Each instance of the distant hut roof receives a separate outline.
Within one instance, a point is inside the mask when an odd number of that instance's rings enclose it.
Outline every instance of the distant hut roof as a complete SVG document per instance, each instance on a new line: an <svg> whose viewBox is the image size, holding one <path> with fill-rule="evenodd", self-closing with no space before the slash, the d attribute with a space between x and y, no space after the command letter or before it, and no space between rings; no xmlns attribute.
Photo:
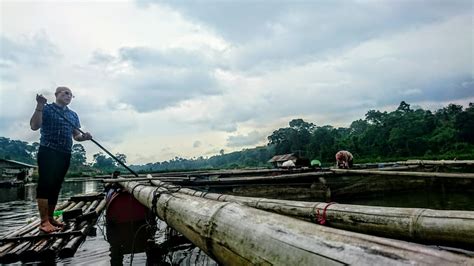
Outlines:
<svg viewBox="0 0 474 266"><path fill-rule="evenodd" d="M0 157L0 168L36 168L37 166L13 160L1 159Z"/></svg>
<svg viewBox="0 0 474 266"><path fill-rule="evenodd" d="M294 153L289 153L291 154L277 155L274 156L267 162L271 163L280 162L284 162L290 160L297 159L297 156L294 155Z"/></svg>

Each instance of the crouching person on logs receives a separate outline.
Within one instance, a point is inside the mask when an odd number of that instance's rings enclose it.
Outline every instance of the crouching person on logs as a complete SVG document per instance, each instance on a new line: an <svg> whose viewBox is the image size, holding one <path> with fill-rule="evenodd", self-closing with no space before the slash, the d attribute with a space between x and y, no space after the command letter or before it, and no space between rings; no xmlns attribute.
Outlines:
<svg viewBox="0 0 474 266"><path fill-rule="evenodd" d="M353 155L348 151L343 150L338 152L337 152L335 156L336 158L336 167L339 168L346 168L344 169L352 168L353 164Z"/></svg>
<svg viewBox="0 0 474 266"><path fill-rule="evenodd" d="M72 141L72 137L77 141L91 140L92 137L90 133L81 134L79 130L80 126L78 115L66 106L70 104L73 97L71 90L66 87L58 87L55 92L56 99L54 103L46 104L47 100L42 94L36 95L36 107L30 121L31 129L35 131L41 129L40 145L37 156L38 171L39 175L37 190L37 201L41 222L39 229L44 233L49 233L60 230L65 224L54 219L53 214L57 203L60 190L70 164Z"/></svg>

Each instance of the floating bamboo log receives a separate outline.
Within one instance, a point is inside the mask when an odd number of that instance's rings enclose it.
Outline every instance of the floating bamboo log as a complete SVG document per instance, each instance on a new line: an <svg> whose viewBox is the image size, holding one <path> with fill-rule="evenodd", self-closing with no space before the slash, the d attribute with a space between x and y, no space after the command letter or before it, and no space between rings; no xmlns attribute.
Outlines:
<svg viewBox="0 0 474 266"><path fill-rule="evenodd" d="M172 183L185 185L186 186L207 186L220 187L239 186L243 184L260 184L264 183L269 184L279 184L286 183L284 184L299 183L311 183L317 180L322 177L331 176L336 175L330 171L319 171L317 172L310 172L290 174L284 174L273 176L263 176L241 177L230 177L222 178L214 180L203 180L197 179L193 181L187 182L178 182L172 181Z"/></svg>
<svg viewBox="0 0 474 266"><path fill-rule="evenodd" d="M75 243L76 249L81 242L78 242L71 236L79 234L82 241L85 237L84 232L85 227L91 227L95 222L100 213L105 207L105 200L102 193L102 201L99 203L97 199L92 203L83 201L77 202L70 201L61 205L64 211L76 209L82 209L88 211L87 217L77 217L77 221L83 220L82 226L78 226L76 231L74 229L75 221L67 221L69 229L63 232L44 235L39 236L38 224L39 226L39 219L35 220L32 224L27 225L14 232L7 235L7 238L0 239L1 242L10 242L0 247L0 263L11 263L20 260L24 262L39 260L43 261L52 260L57 254L57 248L61 248L65 239L72 239ZM92 195L84 195L84 199L90 199ZM71 198L81 199L77 197L71 197ZM95 215L90 214L95 213Z"/></svg>
<svg viewBox="0 0 474 266"><path fill-rule="evenodd" d="M16 237L20 236L25 235L30 232L37 228L40 224L40 219L38 218L29 223L15 231L10 233L3 237L6 238ZM3 256L5 251L6 251L15 245L14 243L7 243L1 246L0 247L0 257L2 257ZM69 207L67 206L71 204L76 204L66 201L64 202L58 206L57 210L61 210Z"/></svg>
<svg viewBox="0 0 474 266"><path fill-rule="evenodd" d="M320 177L325 176L331 176L335 174L330 171L322 171L320 172L312 172L289 174L284 174L273 176L263 176L241 177L229 177L223 178L216 180L191 180L186 177L181 177L176 179L170 180L165 180L161 177L151 177L153 178L146 177L132 178L110 179L101 179L102 182L107 183L115 183L129 181L148 181L152 180L169 181L175 182L184 181L191 181L195 184L200 184L198 185L207 184L225 184L236 183L236 181L247 182L270 181L270 182L278 180L288 180L304 178Z"/></svg>
<svg viewBox="0 0 474 266"><path fill-rule="evenodd" d="M60 258L71 257L73 256L79 246L82 242L89 231L90 231L94 224L93 222L86 221L82 221L77 227L80 228L81 234L81 235L75 237L69 240L63 248L59 250L59 254L58 255ZM101 213L105 207L106 205L106 201L104 198L98 205L94 205L95 209L93 210L95 211L97 215ZM93 208L92 208L88 211L92 211Z"/></svg>
<svg viewBox="0 0 474 266"><path fill-rule="evenodd" d="M365 174L378 175L399 176L422 177L430 178L434 177L441 178L455 178L474 179L474 173L442 173L420 172L409 172L387 171L365 170L358 170L336 169L331 169L334 173L341 174Z"/></svg>
<svg viewBox="0 0 474 266"><path fill-rule="evenodd" d="M474 160L408 160L406 161L401 161L397 162L397 164L404 165L470 165L470 166L474 165Z"/></svg>
<svg viewBox="0 0 474 266"><path fill-rule="evenodd" d="M181 193L159 192L159 188L143 185L136 182L122 182L121 185L144 205L155 209L159 217L220 263L232 265L265 264L294 265L332 265L353 264L366 265L437 264L441 265L474 264L474 259L448 252L436 250L417 244L360 234L322 226L285 216L264 211L230 202L221 202L192 196ZM155 207L153 203L154 194L158 199Z"/></svg>
<svg viewBox="0 0 474 266"><path fill-rule="evenodd" d="M155 186L168 188L173 191L179 189L180 193L216 200L234 202L264 210L317 222L318 218L322 219L323 213L325 217L325 225L351 231L407 240L424 243L452 245L465 248L474 247L474 211L452 211L415 208L400 208L354 205L317 202L311 202L293 201L235 196L222 194L202 192L186 188L181 188L158 181L151 181Z"/></svg>
<svg viewBox="0 0 474 266"><path fill-rule="evenodd" d="M366 169L368 170L372 170L387 171L394 171L407 170L411 170L419 168L419 166L417 165L410 165L406 166L402 166L386 167L370 169Z"/></svg>
<svg viewBox="0 0 474 266"><path fill-rule="evenodd" d="M108 178L110 179L96 179L96 181L101 181L104 183L118 183L119 181L120 180L116 179ZM128 181L148 181L150 180L150 178L144 177L139 177L137 178L127 178ZM157 177L152 177L151 179L153 180L169 180L169 178ZM183 180L187 180L187 178L183 177L181 178L174 178L173 180L179 181ZM120 181L121 182L123 182L124 181Z"/></svg>
<svg viewBox="0 0 474 266"><path fill-rule="evenodd" d="M50 245L52 241L53 242L58 240L50 238L52 237L56 237L57 233L52 234L47 234L48 238L44 238L40 240L35 243L33 242L31 247L27 249L20 255L22 260L26 262L40 259L46 260L50 260L54 259L55 253L49 251L45 248ZM63 211L68 211L70 210L86 208L88 204L83 201L78 202L73 202ZM68 231L61 233L69 233Z"/></svg>
<svg viewBox="0 0 474 266"><path fill-rule="evenodd" d="M35 257L35 255L44 256L47 254L51 256L51 255L55 255L59 248L61 246L70 239L74 238L70 236L66 236L68 237L60 238L55 240L46 248L41 249L37 251L39 253L35 254L32 254L32 257ZM76 235L82 236L82 231L78 230L75 225L77 224L74 222L69 222L69 229L66 230L65 233L69 233L75 231L80 233ZM98 201L96 200L86 207L82 208L83 211L86 212L96 207L98 203Z"/></svg>

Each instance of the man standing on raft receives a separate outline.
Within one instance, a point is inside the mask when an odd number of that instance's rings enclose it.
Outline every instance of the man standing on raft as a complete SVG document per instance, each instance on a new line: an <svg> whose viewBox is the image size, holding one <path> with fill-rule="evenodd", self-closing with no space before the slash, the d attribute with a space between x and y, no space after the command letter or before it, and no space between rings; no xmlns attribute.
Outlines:
<svg viewBox="0 0 474 266"><path fill-rule="evenodd" d="M39 229L45 233L51 233L59 230L65 225L54 219L53 215L58 199L61 187L70 164L72 143L72 138L77 141L91 140L92 137L90 133L81 134L77 128L81 128L78 115L67 107L70 103L73 97L71 90L66 87L58 87L55 92L56 101L51 104L47 104L47 99L42 95L36 95L36 107L30 121L31 129L35 131L41 128L40 132L41 136L37 159L39 177L37 189L37 201L41 222ZM70 125L62 116L63 116L75 126Z"/></svg>

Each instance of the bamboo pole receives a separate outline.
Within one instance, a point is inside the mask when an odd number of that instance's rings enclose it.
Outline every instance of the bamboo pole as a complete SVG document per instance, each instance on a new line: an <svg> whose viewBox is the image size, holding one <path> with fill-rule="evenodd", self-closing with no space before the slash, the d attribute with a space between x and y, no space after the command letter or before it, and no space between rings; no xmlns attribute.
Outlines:
<svg viewBox="0 0 474 266"><path fill-rule="evenodd" d="M55 257L55 253L48 250L46 248L56 241L64 239L60 238L58 239L42 239L33 244L33 245L22 253L21 257L23 261L32 261L40 259L45 260L51 260ZM77 203L71 202L68 207L64 209L65 211L77 209L82 209L86 208L91 203L82 201ZM66 230L61 233L70 233L72 230Z"/></svg>
<svg viewBox="0 0 474 266"><path fill-rule="evenodd" d="M27 234L36 229L37 229L40 224L40 219L36 219L31 223L26 225L16 231L15 231L11 233L4 237L11 237L27 235L34 235L34 233L30 234ZM12 242L4 244L0 248L0 261L2 261L3 256L5 256L9 251L13 249L16 244L17 243L10 243ZM65 201L56 209L63 209L65 210L69 208L73 205L75 205L75 203Z"/></svg>
<svg viewBox="0 0 474 266"><path fill-rule="evenodd" d="M339 174L367 174L376 175L399 176L420 177L433 178L431 177L444 178L455 178L474 179L474 173L442 173L420 172L409 172L387 171L365 170L358 170L336 169L331 169L332 172Z"/></svg>
<svg viewBox="0 0 474 266"><path fill-rule="evenodd" d="M404 165L470 165L470 166L474 165L474 160L409 160L405 161L398 161L397 164Z"/></svg>
<svg viewBox="0 0 474 266"><path fill-rule="evenodd" d="M2 242L6 242L25 241L32 241L42 239L52 239L60 237L69 236L78 234L78 231L68 231L66 232L60 232L48 234L44 234L31 236L22 236L2 239Z"/></svg>
<svg viewBox="0 0 474 266"><path fill-rule="evenodd" d="M196 184L206 184L215 183L217 184L234 183L237 181L261 181L286 180L304 178L318 177L327 176L331 176L335 174L330 171L323 172L311 172L303 173L287 174L283 174L275 176L263 176L241 177L229 177L223 178L216 180L191 180ZM131 178L109 179L101 179L102 182L107 183L115 183L131 181L149 181L151 180L168 181L174 182L179 181L187 181L191 179L186 177L182 177L179 179L165 179L161 177L141 177L139 178Z"/></svg>
<svg viewBox="0 0 474 266"><path fill-rule="evenodd" d="M65 244L65 246L60 249L58 255L61 258L69 257L73 256L77 249L93 226L95 221L94 222L84 221L79 224L78 228L82 228L80 230L82 234L71 239ZM95 208L94 210L99 216L102 211L103 211L106 205L106 201L104 198Z"/></svg>
<svg viewBox="0 0 474 266"><path fill-rule="evenodd" d="M35 220L35 222L25 226L14 232L7 235L8 238L19 238L15 241L10 241L6 245L0 246L0 263L11 263L19 260L26 261L39 260L37 259L45 260L54 258L55 252L56 251L45 248L53 244L56 238L61 237L57 240L62 242L63 237L65 237L77 234L79 232L70 230L43 236L40 236L38 228L39 220ZM69 210L82 208L88 210L97 207L98 202L97 199L94 203L82 201L76 202L71 202L71 201L62 203L58 209ZM103 210L105 204L105 200L103 200L100 205ZM16 240L14 239L4 239L5 240Z"/></svg>
<svg viewBox="0 0 474 266"><path fill-rule="evenodd" d="M409 166L404 166L388 167L376 168L370 169L372 168L366 169L360 169L363 170L371 170L388 171L394 171L407 170L411 170L419 168L419 166L417 165L407 165ZM359 170L358 168L357 170Z"/></svg>
<svg viewBox="0 0 474 266"><path fill-rule="evenodd" d="M38 253L42 253L45 252L49 254L56 254L56 252L62 244L66 241L72 237L66 237L68 238L63 238L57 239L46 248L43 250L38 250ZM95 207L98 203L98 200L95 200L89 204L82 207L83 212ZM76 227L76 223L74 222L69 222L68 226L69 228L64 232L71 232L75 230L78 231Z"/></svg>
<svg viewBox="0 0 474 266"><path fill-rule="evenodd" d="M355 205L281 200L249 197L245 197L203 192L185 188L181 188L158 181L152 181L153 185L162 186L174 190L179 189L180 193L216 200L234 202L264 210L317 222L318 214L321 219L324 212L326 216L325 222L328 226L351 231L376 235L393 238L399 238L416 242L436 244L446 244L468 248L474 246L474 211L452 211L415 208L399 208Z"/></svg>
<svg viewBox="0 0 474 266"><path fill-rule="evenodd" d="M126 181L149 181L150 179L153 180L169 180L169 178L157 177L148 178L146 177L140 177L138 178L126 178ZM104 183L113 183L124 182L117 179L97 179L97 181L101 181ZM172 180L175 181L173 180L179 181L184 180L188 180L187 178L183 177L184 178L178 178Z"/></svg>
<svg viewBox="0 0 474 266"><path fill-rule="evenodd" d="M220 263L228 265L267 264L290 265L335 265L350 264L369 265L434 264L445 265L470 264L474 263L473 259L444 251L440 251L416 244L355 233L322 226L230 202L220 202L169 191L157 192L166 189L142 185L136 182L122 182L122 186L143 204L149 208L153 208L154 192L159 195L155 209L159 217Z"/></svg>

